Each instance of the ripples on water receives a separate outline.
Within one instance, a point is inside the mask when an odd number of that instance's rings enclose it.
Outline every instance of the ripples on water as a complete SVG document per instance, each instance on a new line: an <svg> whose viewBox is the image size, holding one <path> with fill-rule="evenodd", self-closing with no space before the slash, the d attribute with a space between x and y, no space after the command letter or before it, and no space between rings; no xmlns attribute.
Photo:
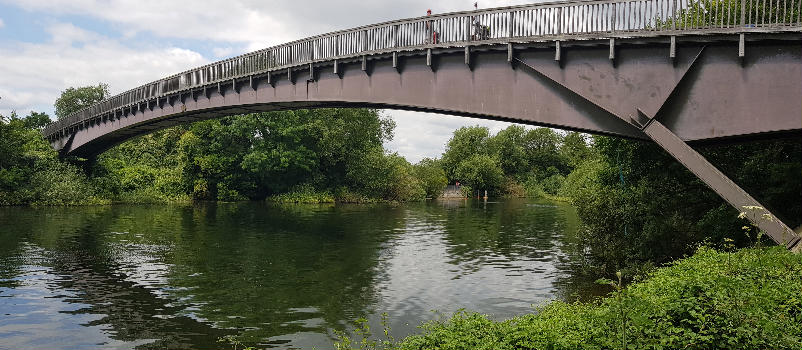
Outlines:
<svg viewBox="0 0 802 350"><path fill-rule="evenodd" d="M236 335L247 344L260 347L331 348L333 329L344 329L351 320L367 315L374 329L379 330L378 315L387 311L393 333L397 338L412 333L419 323L466 308L502 319L532 311L531 306L559 298L585 298L600 292L589 282L576 276L577 260L573 252L572 235L578 225L571 207L557 202L508 201L498 202L453 201L403 205L277 206L262 203L202 204L191 206L125 206L62 208L0 208L0 348L216 348L219 336Z"/></svg>

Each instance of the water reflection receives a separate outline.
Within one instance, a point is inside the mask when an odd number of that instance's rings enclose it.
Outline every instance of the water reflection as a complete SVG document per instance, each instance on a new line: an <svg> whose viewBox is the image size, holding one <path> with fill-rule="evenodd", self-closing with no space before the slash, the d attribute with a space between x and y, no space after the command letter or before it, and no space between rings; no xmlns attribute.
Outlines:
<svg viewBox="0 0 802 350"><path fill-rule="evenodd" d="M530 305L565 295L596 293L592 285L573 277L576 259L571 252L571 232L576 230L576 217L571 208L559 203L523 201L482 202L455 201L399 205L348 206L277 206L263 203L203 204L192 206L122 206L75 208L0 208L0 315L0 337L8 347L120 348L218 348L217 337L234 333L251 346L303 348L331 346L331 329L343 329L348 321L367 314L375 325L381 312L389 312L393 332L398 338L413 331L416 324L433 317L432 308L447 313L463 307L504 318L530 311Z"/></svg>

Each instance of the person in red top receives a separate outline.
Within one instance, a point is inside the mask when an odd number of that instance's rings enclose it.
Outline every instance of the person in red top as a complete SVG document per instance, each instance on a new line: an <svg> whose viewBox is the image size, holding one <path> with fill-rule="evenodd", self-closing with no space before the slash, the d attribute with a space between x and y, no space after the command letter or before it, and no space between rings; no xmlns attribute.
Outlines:
<svg viewBox="0 0 802 350"><path fill-rule="evenodd" d="M435 44L437 43L437 32L433 30L432 20L427 20L426 23L426 36L425 43L428 44L430 43ZM427 9L427 17L431 16L432 12L431 9Z"/></svg>

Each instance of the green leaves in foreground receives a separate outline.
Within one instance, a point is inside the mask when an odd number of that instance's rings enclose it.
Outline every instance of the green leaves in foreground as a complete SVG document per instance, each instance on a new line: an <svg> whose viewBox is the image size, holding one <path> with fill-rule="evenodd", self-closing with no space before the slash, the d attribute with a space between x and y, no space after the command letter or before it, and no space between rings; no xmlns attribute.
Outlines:
<svg viewBox="0 0 802 350"><path fill-rule="evenodd" d="M693 257L680 260L667 267L657 269L644 280L633 284L595 303L575 303L553 302L533 313L501 322L492 321L477 313L459 312L446 322L430 322L422 326L423 334L410 336L396 346L401 349L695 349L802 349L802 255L791 253L779 247L765 249L745 249L731 253L719 252L709 248L700 248Z"/></svg>

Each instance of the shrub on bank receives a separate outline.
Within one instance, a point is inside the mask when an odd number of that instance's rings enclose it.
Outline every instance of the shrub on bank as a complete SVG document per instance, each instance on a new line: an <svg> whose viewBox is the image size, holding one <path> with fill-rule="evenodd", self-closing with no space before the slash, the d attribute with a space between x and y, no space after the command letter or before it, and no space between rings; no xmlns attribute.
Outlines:
<svg viewBox="0 0 802 350"><path fill-rule="evenodd" d="M791 253L780 247L743 249L735 252L722 252L707 248L700 248L695 255L654 271L643 280L624 287L594 303L577 303L553 302L530 314L499 322L493 321L480 314L461 311L445 322L430 322L423 325L421 334L411 336L391 346L400 349L644 349L802 349L802 255ZM620 282L609 282L618 287Z"/></svg>
<svg viewBox="0 0 802 350"><path fill-rule="evenodd" d="M301 203L306 204L329 203L334 203L335 201L334 197L328 191L319 191L310 185L305 184L294 187L294 189L289 192L275 195L267 198L269 199L266 200L279 203Z"/></svg>

